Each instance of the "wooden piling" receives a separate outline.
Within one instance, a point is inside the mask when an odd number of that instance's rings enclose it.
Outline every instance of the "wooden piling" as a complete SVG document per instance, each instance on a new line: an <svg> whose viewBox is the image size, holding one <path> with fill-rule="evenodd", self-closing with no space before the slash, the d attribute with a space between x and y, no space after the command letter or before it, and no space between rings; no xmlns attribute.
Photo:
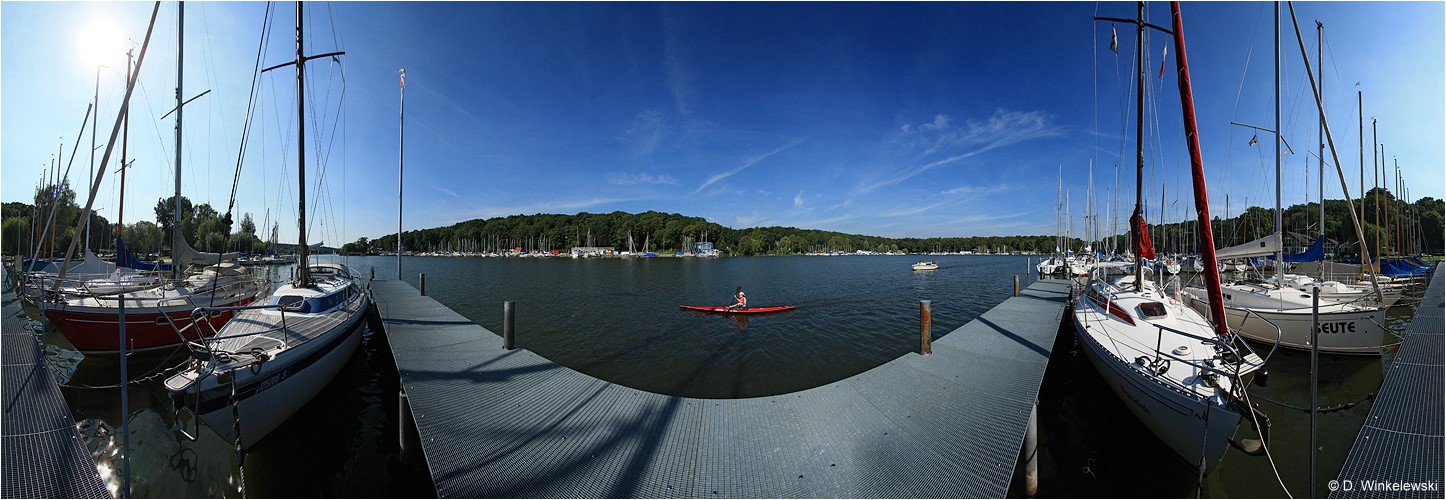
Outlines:
<svg viewBox="0 0 1446 500"><path fill-rule="evenodd" d="M1013 279L1014 284L1013 291L1013 297L1019 297L1019 289L1020 291L1019 282L1019 276L1014 274Z"/></svg>
<svg viewBox="0 0 1446 500"><path fill-rule="evenodd" d="M919 305L920 317L921 347L920 353L924 355L928 355L932 354L931 341L931 300L920 300L920 307Z"/></svg>
<svg viewBox="0 0 1446 500"><path fill-rule="evenodd" d="M425 273L420 273L419 278L419 291L422 296L426 296L425 277Z"/></svg>

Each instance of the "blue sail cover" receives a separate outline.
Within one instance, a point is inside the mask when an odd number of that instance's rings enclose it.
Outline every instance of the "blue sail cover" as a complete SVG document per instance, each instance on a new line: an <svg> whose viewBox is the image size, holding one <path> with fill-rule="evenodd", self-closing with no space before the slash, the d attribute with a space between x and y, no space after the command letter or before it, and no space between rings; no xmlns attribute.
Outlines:
<svg viewBox="0 0 1446 500"><path fill-rule="evenodd" d="M1323 237L1318 237L1313 244L1302 252L1297 254L1288 254L1283 257L1284 262L1291 263L1320 261L1324 260L1323 241Z"/></svg>
<svg viewBox="0 0 1446 500"><path fill-rule="evenodd" d="M119 266L143 271L166 270L170 270L171 266L167 264L141 261L133 255L125 245L122 237L117 236L116 245L116 264Z"/></svg>
<svg viewBox="0 0 1446 500"><path fill-rule="evenodd" d="M1422 275L1428 271L1415 266L1401 259L1388 258L1380 259L1381 267L1381 274L1391 277L1411 276Z"/></svg>

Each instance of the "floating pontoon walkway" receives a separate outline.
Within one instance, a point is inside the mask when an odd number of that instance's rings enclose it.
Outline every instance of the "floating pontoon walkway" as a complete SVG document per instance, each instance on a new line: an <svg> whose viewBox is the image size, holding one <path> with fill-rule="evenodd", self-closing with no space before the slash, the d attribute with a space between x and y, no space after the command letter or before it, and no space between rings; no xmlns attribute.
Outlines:
<svg viewBox="0 0 1446 500"><path fill-rule="evenodd" d="M1438 265L1397 353L1386 374L1378 396L1341 470L1330 498L1442 498L1446 491L1446 439L1443 435L1446 430L1446 389L1443 385L1446 373L1443 369L1443 348L1446 344L1446 325L1443 321L1443 310L1446 306L1446 295L1443 291L1443 266Z"/></svg>
<svg viewBox="0 0 1446 500"><path fill-rule="evenodd" d="M3 367L3 402L3 412L0 416L0 482L0 498L106 498L110 496L82 440L66 402L48 370L41 348L33 331L27 328L21 305L12 291L4 291L3 296L3 317L0 321L0 362Z"/></svg>
<svg viewBox="0 0 1446 500"><path fill-rule="evenodd" d="M743 399L698 399L660 395L609 383L558 365L526 350L503 350L502 339L400 281L374 281L374 294L438 497L1004 497L1010 484L1028 422L1069 297L1069 281L1040 281L933 344L933 355L907 354L862 374L831 384L784 395Z"/></svg>

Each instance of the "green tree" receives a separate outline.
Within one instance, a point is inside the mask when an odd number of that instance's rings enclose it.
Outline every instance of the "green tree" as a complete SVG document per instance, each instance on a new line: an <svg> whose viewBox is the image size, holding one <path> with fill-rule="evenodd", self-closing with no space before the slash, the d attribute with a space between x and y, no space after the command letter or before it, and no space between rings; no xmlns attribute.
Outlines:
<svg viewBox="0 0 1446 500"><path fill-rule="evenodd" d="M161 250L164 239L164 232L159 226L149 221L140 221L126 226L122 234L128 248L134 253L140 256L157 253Z"/></svg>

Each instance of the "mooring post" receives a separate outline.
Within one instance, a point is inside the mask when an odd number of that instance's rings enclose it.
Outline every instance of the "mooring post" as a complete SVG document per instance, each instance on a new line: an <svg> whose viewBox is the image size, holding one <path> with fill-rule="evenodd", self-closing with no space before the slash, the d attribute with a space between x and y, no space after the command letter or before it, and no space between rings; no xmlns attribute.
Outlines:
<svg viewBox="0 0 1446 500"><path fill-rule="evenodd" d="M369 269L369 281L374 281L375 279L375 268L376 267L372 266Z"/></svg>
<svg viewBox="0 0 1446 500"><path fill-rule="evenodd" d="M398 401L398 443L400 454L404 457L410 456L412 449L410 441L410 433L413 426L412 417L409 401L409 398L404 388L399 390Z"/></svg>
<svg viewBox="0 0 1446 500"><path fill-rule="evenodd" d="M1318 366L1318 360L1319 350L1318 345L1320 329L1319 314L1320 289L1316 285L1312 290L1312 330L1310 340L1311 348L1310 435L1310 444L1309 467L1310 487L1308 491L1311 497L1316 497L1317 480L1317 433L1318 383L1319 379Z"/></svg>
<svg viewBox="0 0 1446 500"><path fill-rule="evenodd" d="M419 278L419 288L421 296L426 296L425 277L425 273L420 273Z"/></svg>
<svg viewBox="0 0 1446 500"><path fill-rule="evenodd" d="M515 343L515 305L514 301L504 301L504 308L503 339L503 348L506 350L513 350Z"/></svg>
<svg viewBox="0 0 1446 500"><path fill-rule="evenodd" d="M920 354L927 355L932 354L931 341L931 300L920 300L919 310L920 314L921 348Z"/></svg>
<svg viewBox="0 0 1446 500"><path fill-rule="evenodd" d="M1014 291L1013 296L1015 297L1019 297L1019 278L1018 274L1013 276L1014 287Z"/></svg>
<svg viewBox="0 0 1446 500"><path fill-rule="evenodd" d="M1037 416L1037 401L1032 407L1025 434L1024 445L1025 471L1024 469L1025 492L1026 496L1033 498L1038 492L1037 433L1038 429Z"/></svg>

